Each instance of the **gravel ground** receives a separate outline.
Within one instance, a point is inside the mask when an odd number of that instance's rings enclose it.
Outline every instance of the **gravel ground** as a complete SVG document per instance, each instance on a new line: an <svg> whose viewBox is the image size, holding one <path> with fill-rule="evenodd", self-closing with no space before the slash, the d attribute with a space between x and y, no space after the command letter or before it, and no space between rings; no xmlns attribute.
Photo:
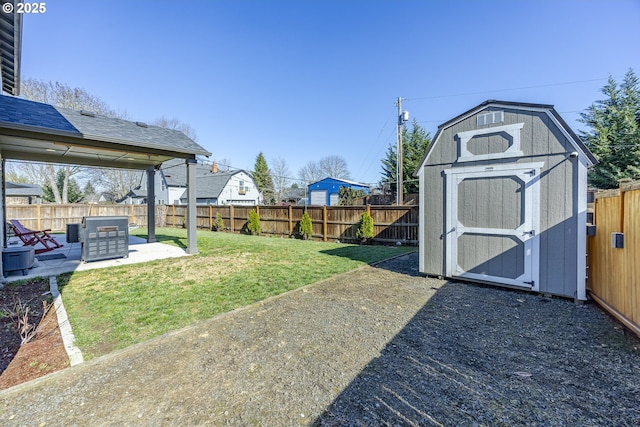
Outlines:
<svg viewBox="0 0 640 427"><path fill-rule="evenodd" d="M441 281L417 275L417 254L412 254L372 267L366 267L215 318L0 393L0 425L239 425L289 426L380 425L638 425L640 418L640 344L594 305L576 305L571 301L497 288Z"/></svg>

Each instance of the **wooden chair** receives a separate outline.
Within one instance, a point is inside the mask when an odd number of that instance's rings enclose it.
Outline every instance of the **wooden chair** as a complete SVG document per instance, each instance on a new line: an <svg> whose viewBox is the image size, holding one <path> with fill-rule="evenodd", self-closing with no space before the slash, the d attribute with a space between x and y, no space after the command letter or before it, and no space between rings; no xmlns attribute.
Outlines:
<svg viewBox="0 0 640 427"><path fill-rule="evenodd" d="M63 245L58 243L50 234L49 236L50 229L36 231L25 228L19 221L14 219L9 221L8 225L13 231L16 236L20 238L23 243L23 246L34 246L39 243L44 247L35 249L35 253L38 254L46 252L63 247Z"/></svg>

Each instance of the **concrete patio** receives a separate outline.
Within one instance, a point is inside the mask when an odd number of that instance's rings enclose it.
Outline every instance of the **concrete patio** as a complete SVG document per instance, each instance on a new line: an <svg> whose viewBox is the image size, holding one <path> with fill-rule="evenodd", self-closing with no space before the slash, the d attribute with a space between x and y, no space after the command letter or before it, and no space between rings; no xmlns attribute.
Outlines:
<svg viewBox="0 0 640 427"><path fill-rule="evenodd" d="M44 277L77 271L140 263L160 259L180 257L188 255L184 249L162 243L148 243L142 237L129 236L129 253L127 258L118 258L88 262L82 262L81 257L82 243L67 243L65 234L53 234L53 236L63 247L44 253L36 255L36 260L33 267L29 269L27 275L23 275L22 271L10 271L4 281L14 281L38 277ZM9 242L9 247L13 244L23 245L19 240L12 238ZM35 248L41 248L40 243Z"/></svg>

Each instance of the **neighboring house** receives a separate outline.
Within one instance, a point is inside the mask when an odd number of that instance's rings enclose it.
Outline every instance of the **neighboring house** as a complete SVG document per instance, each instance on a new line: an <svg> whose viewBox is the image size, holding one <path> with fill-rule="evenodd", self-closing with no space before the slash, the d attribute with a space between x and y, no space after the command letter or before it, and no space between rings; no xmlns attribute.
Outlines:
<svg viewBox="0 0 640 427"><path fill-rule="evenodd" d="M587 192L587 168L598 161L551 105L496 101L487 101L441 125L415 174L420 178L419 270L425 274L484 282L585 300Z"/></svg>
<svg viewBox="0 0 640 427"><path fill-rule="evenodd" d="M123 198L116 200L116 203L123 204L147 204L147 190L140 189L140 187L136 187L135 189L131 189ZM141 179L145 178L144 174L141 174Z"/></svg>
<svg viewBox="0 0 640 427"><path fill-rule="evenodd" d="M328 177L308 185L309 203L311 205L321 205L334 206L339 205L339 191L340 187L349 187L355 190L362 190L365 194L369 194L369 185L347 180Z"/></svg>
<svg viewBox="0 0 640 427"><path fill-rule="evenodd" d="M43 191L42 186L35 184L27 184L8 182L5 183L5 188L6 204L38 204L42 203Z"/></svg>
<svg viewBox="0 0 640 427"><path fill-rule="evenodd" d="M103 193L85 195L81 203L94 204L99 204L112 203L116 202L114 197L111 193L101 192Z"/></svg>
<svg viewBox="0 0 640 427"><path fill-rule="evenodd" d="M241 170L218 172L212 172L218 168L198 164L196 168L196 204L225 205L231 204L240 205L255 205L260 203L261 198L252 176L248 172ZM181 159L173 159L163 163L156 175L155 198L157 204L187 204L186 188L187 176L185 161ZM147 199L146 176L141 176L140 185L129 192L119 203L136 204L146 203Z"/></svg>

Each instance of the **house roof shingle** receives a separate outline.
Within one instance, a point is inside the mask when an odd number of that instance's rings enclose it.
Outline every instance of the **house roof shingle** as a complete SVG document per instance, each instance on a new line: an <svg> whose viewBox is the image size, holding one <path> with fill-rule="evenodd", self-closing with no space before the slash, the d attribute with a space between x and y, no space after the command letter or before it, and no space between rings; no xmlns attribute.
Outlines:
<svg viewBox="0 0 640 427"><path fill-rule="evenodd" d="M249 173L243 170L238 170L223 172L212 173L208 165L198 164L196 167L196 177L197 181L196 194L196 198L218 198L229 181L231 177L239 173L245 173L251 177ZM161 167L165 179L168 186L181 187L186 187L187 181L187 169L184 159L173 159L163 163Z"/></svg>
<svg viewBox="0 0 640 427"><path fill-rule="evenodd" d="M79 111L73 110L9 96L0 96L0 143L7 158L30 160L57 161L91 165L124 167L141 169L159 164L171 158L193 158L197 155L210 156L209 152L180 131Z"/></svg>

